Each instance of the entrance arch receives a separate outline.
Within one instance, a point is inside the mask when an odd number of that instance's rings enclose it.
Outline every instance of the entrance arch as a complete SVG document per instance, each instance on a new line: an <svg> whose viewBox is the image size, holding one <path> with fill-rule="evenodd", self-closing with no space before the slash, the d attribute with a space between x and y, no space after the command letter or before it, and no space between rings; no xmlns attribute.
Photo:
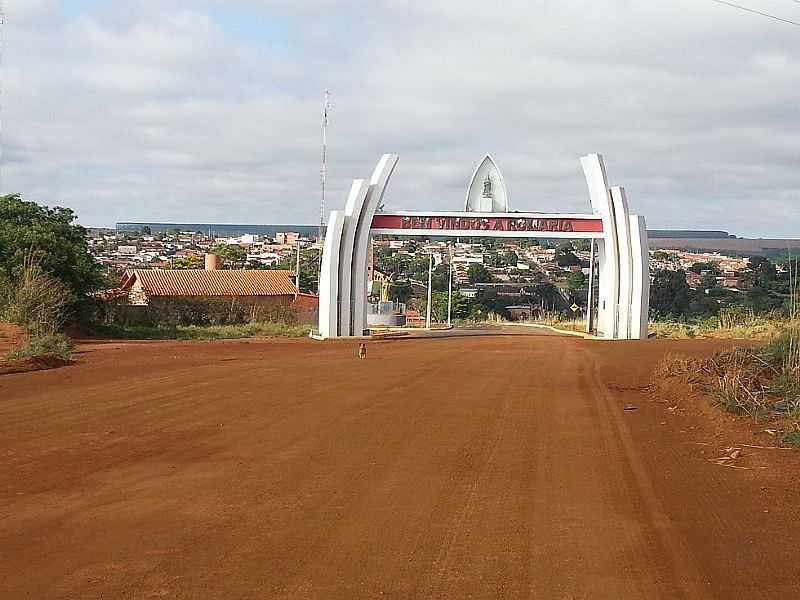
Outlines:
<svg viewBox="0 0 800 600"><path fill-rule="evenodd" d="M600 337L608 339L645 339L648 334L649 286L649 255L645 217L630 214L624 187L609 187L602 155L592 154L580 158L589 191L592 214L507 212L508 201L505 183L493 159L487 154L479 163L468 188L465 212L378 212L386 188L399 159L396 154L384 154L368 180L358 179L353 182L343 211L331 211L324 243L320 279L319 335L324 338L361 336L367 326L367 258L373 233L404 236L590 239L597 243L599 276L597 330Z"/></svg>

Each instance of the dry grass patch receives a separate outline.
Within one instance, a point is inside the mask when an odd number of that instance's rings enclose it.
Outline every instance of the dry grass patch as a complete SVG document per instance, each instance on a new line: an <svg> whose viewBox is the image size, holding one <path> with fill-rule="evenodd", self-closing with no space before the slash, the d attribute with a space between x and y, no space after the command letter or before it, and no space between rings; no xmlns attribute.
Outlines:
<svg viewBox="0 0 800 600"><path fill-rule="evenodd" d="M677 354L668 354L658 367L656 374L660 382L675 379L687 384L696 385L713 398L720 408L733 414L747 416L759 422L767 418L777 421L784 445L800 446L800 370L796 353L800 350L800 330L790 330L777 337L764 348L741 348L717 354L707 359L699 359Z"/></svg>

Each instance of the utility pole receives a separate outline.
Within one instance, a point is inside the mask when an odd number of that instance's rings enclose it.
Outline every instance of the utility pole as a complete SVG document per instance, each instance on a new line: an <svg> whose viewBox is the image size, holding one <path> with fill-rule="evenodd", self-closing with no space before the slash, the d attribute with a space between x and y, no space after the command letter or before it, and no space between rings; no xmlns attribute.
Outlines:
<svg viewBox="0 0 800 600"><path fill-rule="evenodd" d="M427 305L426 324L426 328L430 330L431 328L432 290L433 257L432 252L429 255L429 269L428 286Z"/></svg>
<svg viewBox="0 0 800 600"><path fill-rule="evenodd" d="M594 289L595 265L595 241L593 237L590 241L590 261L589 276L586 321L586 332L591 334L594 326L593 311Z"/></svg>
<svg viewBox="0 0 800 600"><path fill-rule="evenodd" d="M452 249L448 243L449 267L448 296L448 309L447 326L451 328L452 300L452 289L453 267L453 256Z"/></svg>
<svg viewBox="0 0 800 600"><path fill-rule="evenodd" d="M4 3L0 0L0 196L4 192L3 181L4 160L5 154L3 151L3 124L2 113L3 108L2 87L2 80L4 72L4 55L5 49L4 28L5 24Z"/></svg>
<svg viewBox="0 0 800 600"><path fill-rule="evenodd" d="M296 286L299 293L300 291L300 258L301 254L300 253L301 246L300 245L300 241L298 238L297 243L296 268Z"/></svg>
<svg viewBox="0 0 800 600"><path fill-rule="evenodd" d="M318 244L324 244L325 196L327 177L327 130L329 117L330 103L330 92L326 89L324 95L322 129L322 163L320 175L321 175L321 189L320 218L318 236ZM319 270L321 273L322 259L322 252L320 252L319 259Z"/></svg>

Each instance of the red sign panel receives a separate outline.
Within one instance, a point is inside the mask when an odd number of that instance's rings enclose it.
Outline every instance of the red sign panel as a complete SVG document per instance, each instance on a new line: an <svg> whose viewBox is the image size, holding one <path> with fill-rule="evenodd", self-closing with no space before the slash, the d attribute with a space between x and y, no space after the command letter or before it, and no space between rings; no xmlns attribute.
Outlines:
<svg viewBox="0 0 800 600"><path fill-rule="evenodd" d="M583 233L603 233L602 219L574 218L546 218L514 216L503 217L491 216L484 217L464 216L391 215L378 214L373 218L372 229L384 230L472 231L536 232Z"/></svg>

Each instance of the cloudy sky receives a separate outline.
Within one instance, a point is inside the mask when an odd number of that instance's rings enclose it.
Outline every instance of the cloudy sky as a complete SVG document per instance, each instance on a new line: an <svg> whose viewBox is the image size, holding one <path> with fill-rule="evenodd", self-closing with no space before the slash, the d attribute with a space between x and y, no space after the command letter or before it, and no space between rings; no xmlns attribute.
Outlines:
<svg viewBox="0 0 800 600"><path fill-rule="evenodd" d="M124 220L245 223L314 223L318 221L322 91L329 87L334 102L329 131L329 209L342 207L351 179L368 176L382 152L400 153L400 163L387 193L387 208L461 210L469 176L483 153L492 153L504 174L513 210L589 212L589 202L578 158L591 151L604 154L612 185L625 185L633 211L646 215L650 228L722 228L741 235L800 237L800 29L703 0L442 0L291 0L5 0L2 105L2 193L19 192L36 202L72 207L84 225L108 226ZM800 22L800 3L793 0L740 0L745 5Z"/></svg>

